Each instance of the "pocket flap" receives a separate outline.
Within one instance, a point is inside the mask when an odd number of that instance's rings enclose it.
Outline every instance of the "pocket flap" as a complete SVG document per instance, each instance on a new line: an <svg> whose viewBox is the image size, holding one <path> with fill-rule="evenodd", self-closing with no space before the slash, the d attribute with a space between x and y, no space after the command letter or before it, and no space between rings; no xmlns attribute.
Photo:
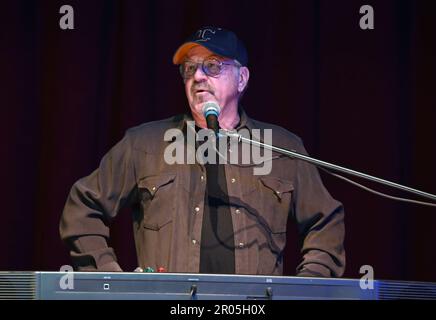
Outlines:
<svg viewBox="0 0 436 320"><path fill-rule="evenodd" d="M294 190L293 183L290 181L275 177L269 176L263 176L265 177L260 177L261 183L266 187L270 189L281 199L282 194L285 193L291 192Z"/></svg>
<svg viewBox="0 0 436 320"><path fill-rule="evenodd" d="M142 178L138 183L138 187L147 189L151 196L153 197L158 190L162 187L174 181L176 176L176 174L170 173L168 174L163 174Z"/></svg>
<svg viewBox="0 0 436 320"><path fill-rule="evenodd" d="M169 218L167 219L166 219L162 222L156 222L144 220L143 225L144 228L147 229L155 231L158 231L163 227L173 221Z"/></svg>

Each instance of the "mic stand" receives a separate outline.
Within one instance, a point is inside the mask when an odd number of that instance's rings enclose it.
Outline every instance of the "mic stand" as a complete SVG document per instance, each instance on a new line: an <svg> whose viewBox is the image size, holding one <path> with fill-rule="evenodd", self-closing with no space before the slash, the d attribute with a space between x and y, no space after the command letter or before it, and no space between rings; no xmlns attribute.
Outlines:
<svg viewBox="0 0 436 320"><path fill-rule="evenodd" d="M373 176L360 172L340 166L298 153L292 150L292 151L263 143L261 142L246 138L239 134L221 129L219 135L223 135L232 138L237 138L239 142L243 142L248 144L265 148L279 153L290 157L303 160L317 166L323 167L348 174L355 176L391 187L415 194L436 201L436 195L435 195L409 187L390 181Z"/></svg>

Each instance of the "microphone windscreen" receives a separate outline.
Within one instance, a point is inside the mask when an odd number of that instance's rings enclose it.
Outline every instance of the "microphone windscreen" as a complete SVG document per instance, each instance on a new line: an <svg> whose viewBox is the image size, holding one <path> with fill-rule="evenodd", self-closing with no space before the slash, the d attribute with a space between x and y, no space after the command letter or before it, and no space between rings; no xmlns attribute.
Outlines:
<svg viewBox="0 0 436 320"><path fill-rule="evenodd" d="M202 109L204 117L207 118L207 116L212 115L216 115L214 116L218 117L220 113L220 109L221 109L217 102L213 101L209 101L204 104Z"/></svg>
<svg viewBox="0 0 436 320"><path fill-rule="evenodd" d="M218 117L220 112L220 106L214 101L207 101L203 106L202 111L203 109L203 114L206 120L208 129L212 129L215 133L217 133L219 129Z"/></svg>

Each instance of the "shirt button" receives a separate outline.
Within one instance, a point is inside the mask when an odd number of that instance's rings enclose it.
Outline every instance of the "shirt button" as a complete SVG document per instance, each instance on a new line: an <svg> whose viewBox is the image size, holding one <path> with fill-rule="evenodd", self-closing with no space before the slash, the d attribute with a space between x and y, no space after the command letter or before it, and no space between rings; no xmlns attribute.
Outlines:
<svg viewBox="0 0 436 320"><path fill-rule="evenodd" d="M197 244L197 240L193 239L192 240L192 244L195 244L193 245Z"/></svg>
<svg viewBox="0 0 436 320"><path fill-rule="evenodd" d="M231 183L235 183L236 181L235 177L234 179L233 177L231 180Z"/></svg>
<svg viewBox="0 0 436 320"><path fill-rule="evenodd" d="M238 244L239 248L243 248L244 247L244 243L241 242Z"/></svg>
<svg viewBox="0 0 436 320"><path fill-rule="evenodd" d="M152 191L156 191L156 187L154 185L152 188Z"/></svg>
<svg viewBox="0 0 436 320"><path fill-rule="evenodd" d="M201 209L197 206L198 207L194 207L196 208L194 209L197 214L200 210Z"/></svg>
<svg viewBox="0 0 436 320"><path fill-rule="evenodd" d="M203 175L202 174L200 178L202 182L203 181L205 180L205 179Z"/></svg>
<svg viewBox="0 0 436 320"><path fill-rule="evenodd" d="M236 214L240 214L241 211L238 209L236 209L235 212Z"/></svg>

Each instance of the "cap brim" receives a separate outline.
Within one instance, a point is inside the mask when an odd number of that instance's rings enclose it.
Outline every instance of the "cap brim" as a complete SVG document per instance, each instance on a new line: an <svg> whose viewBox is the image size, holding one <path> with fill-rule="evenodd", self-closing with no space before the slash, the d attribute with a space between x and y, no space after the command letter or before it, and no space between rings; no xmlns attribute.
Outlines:
<svg viewBox="0 0 436 320"><path fill-rule="evenodd" d="M189 51L191 49L194 47L199 45L198 43L192 42L188 42L186 43L185 43L178 48L173 57L173 62L176 66L177 65L182 63L184 58Z"/></svg>

